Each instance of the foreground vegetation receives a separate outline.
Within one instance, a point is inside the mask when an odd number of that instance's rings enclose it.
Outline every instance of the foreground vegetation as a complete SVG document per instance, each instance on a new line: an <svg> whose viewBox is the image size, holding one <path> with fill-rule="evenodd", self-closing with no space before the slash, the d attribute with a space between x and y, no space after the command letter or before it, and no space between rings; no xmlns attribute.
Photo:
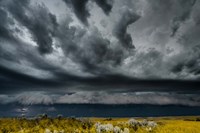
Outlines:
<svg viewBox="0 0 200 133"><path fill-rule="evenodd" d="M49 118L45 115L35 118L4 118L0 119L0 133L150 133L148 132L155 133L200 133L200 117L175 117L143 118L135 118L137 119L129 118L74 118L63 118L60 116L56 118Z"/></svg>

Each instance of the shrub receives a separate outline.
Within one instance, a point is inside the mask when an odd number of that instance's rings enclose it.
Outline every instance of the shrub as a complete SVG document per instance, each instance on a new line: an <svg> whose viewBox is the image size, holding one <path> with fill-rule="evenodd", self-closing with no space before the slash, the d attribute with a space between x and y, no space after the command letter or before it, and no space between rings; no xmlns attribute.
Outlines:
<svg viewBox="0 0 200 133"><path fill-rule="evenodd" d="M114 133L121 133L122 131L120 127L116 126L115 126L113 130Z"/></svg>
<svg viewBox="0 0 200 133"><path fill-rule="evenodd" d="M138 121L132 118L131 119L130 118L128 122L129 126L132 126L133 127L138 125L140 123Z"/></svg>
<svg viewBox="0 0 200 133"><path fill-rule="evenodd" d="M196 118L196 121L200 121L200 118Z"/></svg>
<svg viewBox="0 0 200 133"><path fill-rule="evenodd" d="M114 128L112 124L104 124L96 123L95 126L96 128L96 132L99 133L106 132L113 131Z"/></svg>

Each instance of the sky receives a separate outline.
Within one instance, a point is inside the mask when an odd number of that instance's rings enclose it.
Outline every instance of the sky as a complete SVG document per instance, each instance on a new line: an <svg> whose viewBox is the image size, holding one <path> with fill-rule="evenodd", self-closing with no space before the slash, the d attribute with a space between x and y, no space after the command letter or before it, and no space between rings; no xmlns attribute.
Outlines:
<svg viewBox="0 0 200 133"><path fill-rule="evenodd" d="M0 0L0 104L19 103L23 105L48 104L71 104L75 103L94 104L142 104L200 106L200 21L200 0L89 0Z"/></svg>

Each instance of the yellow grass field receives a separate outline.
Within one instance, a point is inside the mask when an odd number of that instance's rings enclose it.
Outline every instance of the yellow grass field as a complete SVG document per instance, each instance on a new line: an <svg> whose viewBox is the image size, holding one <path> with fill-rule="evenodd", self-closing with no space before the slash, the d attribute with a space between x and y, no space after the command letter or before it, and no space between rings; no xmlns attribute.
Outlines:
<svg viewBox="0 0 200 133"><path fill-rule="evenodd" d="M56 118L52 118L42 117L29 119L27 118L0 118L0 133L200 133L200 117L196 116L197 117L187 117L166 117L144 118L60 118L62 117Z"/></svg>

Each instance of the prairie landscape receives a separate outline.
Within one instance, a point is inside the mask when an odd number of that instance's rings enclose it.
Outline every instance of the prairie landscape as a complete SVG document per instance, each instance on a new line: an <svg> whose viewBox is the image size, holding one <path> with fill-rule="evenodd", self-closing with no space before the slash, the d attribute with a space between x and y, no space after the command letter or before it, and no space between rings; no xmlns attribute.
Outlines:
<svg viewBox="0 0 200 133"><path fill-rule="evenodd" d="M55 118L49 118L45 115L33 118L0 118L0 133L173 133L200 133L200 117L196 116L174 117L159 117L137 118L66 118L59 116Z"/></svg>
<svg viewBox="0 0 200 133"><path fill-rule="evenodd" d="M0 0L0 133L200 133L200 0Z"/></svg>

